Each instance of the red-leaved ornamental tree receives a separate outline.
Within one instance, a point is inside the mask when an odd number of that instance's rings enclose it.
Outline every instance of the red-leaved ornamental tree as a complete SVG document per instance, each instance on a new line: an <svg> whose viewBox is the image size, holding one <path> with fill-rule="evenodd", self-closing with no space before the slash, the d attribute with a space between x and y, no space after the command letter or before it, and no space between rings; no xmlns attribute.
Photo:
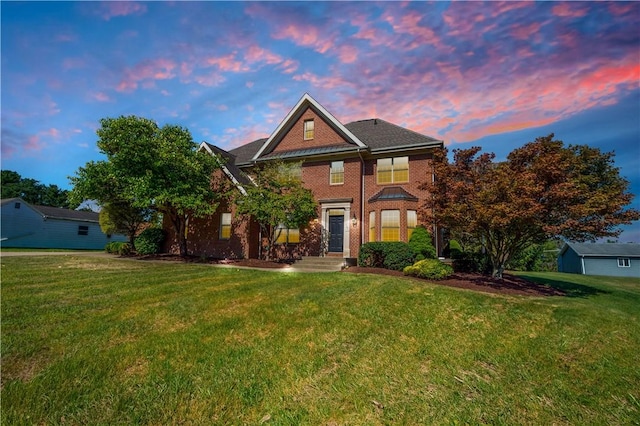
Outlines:
<svg viewBox="0 0 640 426"><path fill-rule="evenodd" d="M452 230L470 233L483 245L492 264L493 276L501 277L506 263L518 252L531 244L559 237L575 241L585 241L603 237L616 237L621 232L617 226L640 219L640 211L626 208L634 196L628 192L629 181L619 175L619 169L614 166L613 153L603 153L598 149L583 145L565 147L562 141L554 140L552 133L512 151L505 162L494 162L495 154L480 154L480 147L454 150L453 162L449 162L446 149L434 153L434 181L425 183L423 187L431 191L433 197L426 202L425 207L434 217L437 223Z"/></svg>

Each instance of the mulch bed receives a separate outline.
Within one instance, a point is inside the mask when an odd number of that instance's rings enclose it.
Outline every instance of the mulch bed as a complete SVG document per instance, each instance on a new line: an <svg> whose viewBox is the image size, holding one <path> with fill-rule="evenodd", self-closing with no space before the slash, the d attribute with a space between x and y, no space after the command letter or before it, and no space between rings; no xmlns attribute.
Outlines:
<svg viewBox="0 0 640 426"><path fill-rule="evenodd" d="M404 276L403 272L379 268L374 268L353 266L342 270L346 273L362 273L393 276L409 280L426 281L440 285L496 294L513 295L544 296L564 296L565 292L546 285L537 283L509 274L504 274L502 280L485 275L468 273L456 273L448 279L436 281ZM217 259L189 256L184 258L177 255L165 254L136 256L134 257L140 260L158 260L185 263L217 264L255 268L279 269L288 267L292 262L277 262L254 259Z"/></svg>
<svg viewBox="0 0 640 426"><path fill-rule="evenodd" d="M502 280L486 275L467 273L457 273L445 280L425 280L414 277L406 277L401 271L397 271L380 268L356 267L349 267L343 272L354 273L367 273L387 275L422 281L428 281L435 284L496 294L515 295L544 296L564 296L565 292L543 284L537 283L509 274L503 274Z"/></svg>

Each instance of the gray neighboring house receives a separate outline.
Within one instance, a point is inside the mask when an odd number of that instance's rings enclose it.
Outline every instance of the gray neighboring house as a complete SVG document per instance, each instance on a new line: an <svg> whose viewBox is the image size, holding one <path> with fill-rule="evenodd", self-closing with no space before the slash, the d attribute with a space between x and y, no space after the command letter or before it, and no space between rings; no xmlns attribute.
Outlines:
<svg viewBox="0 0 640 426"><path fill-rule="evenodd" d="M630 243L565 243L558 256L558 271L562 272L589 275L613 276L628 277L640 277L640 244Z"/></svg>
<svg viewBox="0 0 640 426"><path fill-rule="evenodd" d="M107 243L114 241L127 241L127 237L119 234L109 235L104 234L99 226L98 213L72 210L54 207L32 205L19 198L1 199L0 204L1 211L0 216L1 227L0 232L0 247L25 248L89 249L103 249Z"/></svg>

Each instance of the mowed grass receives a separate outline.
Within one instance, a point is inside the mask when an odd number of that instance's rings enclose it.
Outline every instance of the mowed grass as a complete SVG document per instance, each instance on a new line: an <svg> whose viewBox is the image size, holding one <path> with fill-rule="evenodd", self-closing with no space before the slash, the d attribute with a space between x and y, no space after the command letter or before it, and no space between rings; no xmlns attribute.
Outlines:
<svg viewBox="0 0 640 426"><path fill-rule="evenodd" d="M564 288L572 297L519 297L484 294L391 277L342 273L320 274L293 274L217 268L205 265L156 263L84 256L2 258L2 367L1 424L209 424L330 425L423 424L637 424L640 420L640 280L532 273L526 276Z"/></svg>

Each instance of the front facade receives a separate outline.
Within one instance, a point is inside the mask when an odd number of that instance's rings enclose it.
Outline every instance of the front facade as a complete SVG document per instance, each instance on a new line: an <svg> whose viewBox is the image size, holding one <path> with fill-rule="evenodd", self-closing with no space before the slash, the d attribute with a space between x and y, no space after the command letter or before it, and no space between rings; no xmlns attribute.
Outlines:
<svg viewBox="0 0 640 426"><path fill-rule="evenodd" d="M306 93L269 137L252 142L227 152L204 142L200 148L214 155L223 155L226 161L224 171L218 178L231 180L241 192L244 185L252 185L250 178L252 168L261 163L276 160L300 164L299 173L304 186L312 191L318 203L317 218L300 230L283 230L279 239L280 248L294 257L305 256L336 256L346 258L356 258L361 244L372 241L407 241L414 228L421 223L437 236L436 228L420 210L429 192L420 186L432 179L432 150L444 147L442 141L412 131L379 119L362 120L343 125L321 105ZM248 219L235 215L234 206L224 202L212 217L194 223L189 235L190 253L215 257L257 257L261 252L258 227ZM436 237L434 242L438 248L440 238Z"/></svg>
<svg viewBox="0 0 640 426"><path fill-rule="evenodd" d="M632 244L604 243L598 244L566 243L561 250L558 256L558 271L560 272L590 275L632 277L640 277L640 244Z"/></svg>
<svg viewBox="0 0 640 426"><path fill-rule="evenodd" d="M99 213L72 210L54 207L32 205L19 198L1 200L1 234L0 243L1 247L24 248L86 249L103 249L107 243L114 241L128 241L125 235L108 235L103 233L99 224Z"/></svg>

